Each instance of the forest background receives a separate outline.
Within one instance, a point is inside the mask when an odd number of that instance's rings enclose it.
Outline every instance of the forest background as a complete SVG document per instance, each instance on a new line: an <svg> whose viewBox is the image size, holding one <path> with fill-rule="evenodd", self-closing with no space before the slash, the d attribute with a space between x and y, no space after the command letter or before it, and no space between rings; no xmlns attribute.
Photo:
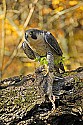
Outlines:
<svg viewBox="0 0 83 125"><path fill-rule="evenodd" d="M1 79L18 75L26 75L26 74L34 72L35 68L37 67L38 63L31 60L27 58L22 49L22 43L24 40L24 33L27 29L32 28L36 28L49 31L53 34L59 43L60 47L62 48L64 59L64 65L66 70L73 70L81 66L83 66L83 1L81 0L0 0L0 79Z"/></svg>

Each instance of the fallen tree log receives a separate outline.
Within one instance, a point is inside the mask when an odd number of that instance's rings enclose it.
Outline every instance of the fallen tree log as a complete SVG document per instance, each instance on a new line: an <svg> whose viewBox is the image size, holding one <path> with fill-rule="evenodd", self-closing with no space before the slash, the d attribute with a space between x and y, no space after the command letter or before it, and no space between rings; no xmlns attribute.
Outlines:
<svg viewBox="0 0 83 125"><path fill-rule="evenodd" d="M42 84L44 85L46 84L47 76L43 76L45 75L41 72L37 72L31 75L32 74L30 74L26 76L17 76L0 81L0 125L45 125L83 125L83 116L82 118L83 110L83 69L82 67L73 71L64 73L63 75L59 74L59 76L55 75L55 78L53 82L52 89L56 99L55 102L56 109L53 112L52 109L52 104L47 98L43 89Z"/></svg>

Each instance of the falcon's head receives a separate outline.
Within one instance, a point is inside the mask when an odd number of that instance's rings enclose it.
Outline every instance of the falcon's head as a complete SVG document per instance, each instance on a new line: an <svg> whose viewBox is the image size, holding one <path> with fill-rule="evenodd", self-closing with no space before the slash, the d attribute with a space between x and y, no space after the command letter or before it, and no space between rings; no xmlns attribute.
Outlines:
<svg viewBox="0 0 83 125"><path fill-rule="evenodd" d="M44 31L36 29L30 29L26 31L25 34L25 39L29 42L34 41L32 42L36 42L38 40L42 39L44 36Z"/></svg>

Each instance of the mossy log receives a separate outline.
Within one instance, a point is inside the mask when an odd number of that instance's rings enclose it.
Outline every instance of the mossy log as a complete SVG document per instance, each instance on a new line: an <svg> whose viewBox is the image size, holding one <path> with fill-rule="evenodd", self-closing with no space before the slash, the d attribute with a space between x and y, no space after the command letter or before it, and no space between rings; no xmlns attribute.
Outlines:
<svg viewBox="0 0 83 125"><path fill-rule="evenodd" d="M53 112L52 109L52 104L49 100L47 101L45 100L46 96L44 90L43 92L42 84L45 84L47 77L41 72L37 72L31 75L32 74L30 74L26 76L17 76L0 81L0 125L83 125L83 119L82 115L83 111L83 67L82 67L73 71L64 73L60 76L64 79L57 79L61 77L55 76L55 80L53 82L53 94L54 94L56 98L55 102L56 108Z"/></svg>

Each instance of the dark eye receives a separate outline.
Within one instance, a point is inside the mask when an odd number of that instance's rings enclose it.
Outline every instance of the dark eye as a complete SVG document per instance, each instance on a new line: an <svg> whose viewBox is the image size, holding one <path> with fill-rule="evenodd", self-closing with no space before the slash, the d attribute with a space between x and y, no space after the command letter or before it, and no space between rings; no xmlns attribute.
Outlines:
<svg viewBox="0 0 83 125"><path fill-rule="evenodd" d="M37 39L37 37L35 32L31 31L30 34L33 39Z"/></svg>

